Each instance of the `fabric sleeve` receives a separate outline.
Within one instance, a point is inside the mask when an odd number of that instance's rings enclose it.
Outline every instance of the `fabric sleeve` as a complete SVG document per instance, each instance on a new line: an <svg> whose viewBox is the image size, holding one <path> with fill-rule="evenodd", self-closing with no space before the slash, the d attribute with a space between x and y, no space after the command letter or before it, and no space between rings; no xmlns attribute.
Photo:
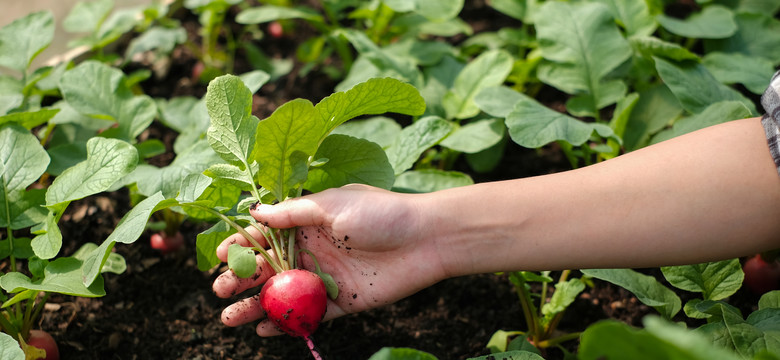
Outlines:
<svg viewBox="0 0 780 360"><path fill-rule="evenodd" d="M765 131L769 149L779 175L780 175L780 70L773 77L768 88L761 97L761 104L765 112L761 121Z"/></svg>

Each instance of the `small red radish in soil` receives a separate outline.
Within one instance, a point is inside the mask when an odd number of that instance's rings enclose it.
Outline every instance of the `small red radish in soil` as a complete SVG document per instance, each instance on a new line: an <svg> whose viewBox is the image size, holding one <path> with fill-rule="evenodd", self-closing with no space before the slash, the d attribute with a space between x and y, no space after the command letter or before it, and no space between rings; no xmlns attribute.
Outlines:
<svg viewBox="0 0 780 360"><path fill-rule="evenodd" d="M171 253L176 251L182 247L184 243L184 238L182 232L177 232L173 235L169 235L164 232L159 232L151 235L150 240L151 247L160 251L164 255Z"/></svg>
<svg viewBox="0 0 780 360"><path fill-rule="evenodd" d="M743 266L743 270L745 274L744 283L750 290L759 295L766 293L766 292L780 288L780 264L775 261L767 262L759 253L745 261Z"/></svg>
<svg viewBox="0 0 780 360"><path fill-rule="evenodd" d="M308 338L316 330L326 311L327 301L327 291L323 280L315 273L300 269L294 269L281 272L270 278L263 287L260 294L260 302L269 319L284 332L292 336Z"/></svg>
<svg viewBox="0 0 780 360"><path fill-rule="evenodd" d="M273 21L268 24L267 30L270 36L274 38L280 38L284 35L284 31L283 27L280 22L276 21Z"/></svg>
<svg viewBox="0 0 780 360"><path fill-rule="evenodd" d="M31 346L45 351L45 357L41 358L39 357L36 359L51 360L58 360L60 359L58 347L56 341L49 333L42 330L30 330L30 335L26 342L28 346ZM29 357L30 350L27 350L28 355L27 359L34 359L37 357Z"/></svg>

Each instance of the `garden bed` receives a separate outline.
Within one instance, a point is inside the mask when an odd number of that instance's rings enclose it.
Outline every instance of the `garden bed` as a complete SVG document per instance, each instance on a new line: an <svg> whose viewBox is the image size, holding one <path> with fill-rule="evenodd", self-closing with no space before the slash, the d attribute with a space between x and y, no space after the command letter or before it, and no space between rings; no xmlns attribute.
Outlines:
<svg viewBox="0 0 780 360"><path fill-rule="evenodd" d="M82 297L52 293L37 325L58 339L62 359L305 359L311 356L303 341L286 336L263 338L256 336L253 324L230 329L220 321L221 310L239 298L219 299L210 289L215 277L229 268L223 264L202 272L196 260L196 237L212 224L184 221L180 229L186 242L183 248L166 255L150 247L148 239L156 230L146 229L135 244L117 244L113 251L126 259L127 269L121 274L105 273L105 297ZM313 338L327 359L367 359L384 347L407 347L427 352L441 359L463 359L491 354L486 345L497 330L526 330L524 311L508 274L483 274L445 280L394 304L337 319L322 325ZM538 146L524 146L502 133L505 143L499 165L479 173L463 155L454 159L447 170L459 171L475 182L482 182L520 178L559 172L616 155L624 149L611 150L619 136L593 127L581 143L573 147L571 139L555 139ZM153 74L131 88L136 93L167 100L177 97L203 98L207 92L207 83L198 79L202 64L202 25L197 15L181 7L171 15L186 31L187 40L172 50L161 73L157 63L142 56L121 68L125 74L149 70ZM644 317L659 313L627 289L596 278L582 280L588 286L567 306L554 335L580 332L602 320L615 320L640 328ZM99 244L110 235L138 201L128 187L98 193L70 203L58 223L63 241L60 253L69 256L87 242ZM252 97L252 114L263 120L288 101L303 98L315 103L332 94L343 78L332 75L345 59L332 54L312 69L300 60L293 60L289 72L264 84ZM474 35L527 26L483 1L468 1L458 17L475 32L437 38L455 47L468 45ZM269 35L255 40L243 31L245 25L233 21L240 10L234 6L224 20L229 33L245 35L236 41L250 41L274 59L296 59L296 50L319 30L299 20L295 31L278 38ZM143 161L160 168L170 165L178 155L172 150L179 134L157 119L137 137L138 142L154 139L164 145L165 151ZM532 70L527 82L513 85L528 90L542 106L564 115L572 95L538 80ZM757 310L759 297L742 287L724 300L746 315ZM585 124L607 125L608 119L620 116L621 105L613 103L575 119ZM231 73L242 74L254 70L250 57L240 46L231 60ZM692 2L682 1L667 6L668 14L681 18L702 10ZM508 62L517 82L517 67L534 66L530 51ZM663 131L672 131L666 124L629 145L638 148ZM659 269L639 269L637 273L654 276L662 286L672 287ZM539 44L524 37L523 41L501 43L509 48L528 50ZM133 38L126 35L110 46L112 51L122 55ZM679 312L672 319L694 328L705 323ZM564 359L564 350L553 347L542 351L546 359ZM562 343L565 350L576 352L580 341L576 339ZM41 105L48 106L59 100L58 95L46 94ZM758 96L741 85L736 86L752 102ZM698 295L678 291L683 304ZM531 283L530 292L539 293L540 283ZM404 126L411 125L407 116L396 119ZM22 229L15 236L30 236L30 229ZM96 54L88 52L77 59L77 63ZM318 9L319 2L309 1L301 3ZM0 269L8 269L10 261L2 259ZM259 24L257 31L264 31L266 24ZM8 238L3 227L0 240ZM547 300L555 292L548 287ZM434 155L446 157L446 150ZM559 271L550 275L557 280ZM220 48L226 45L220 36ZM574 270L572 277L582 277Z"/></svg>

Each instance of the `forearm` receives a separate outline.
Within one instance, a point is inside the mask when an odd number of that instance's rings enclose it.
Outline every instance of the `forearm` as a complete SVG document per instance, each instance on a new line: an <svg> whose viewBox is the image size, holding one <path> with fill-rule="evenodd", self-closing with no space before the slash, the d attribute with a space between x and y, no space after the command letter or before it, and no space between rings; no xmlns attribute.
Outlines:
<svg viewBox="0 0 780 360"><path fill-rule="evenodd" d="M768 152L763 130L758 118L731 122L689 134L585 168L557 174L456 188L422 196L419 204L430 237L436 240L448 276L508 270L544 270L613 267L644 267L703 262L740 256L780 246L780 180Z"/></svg>

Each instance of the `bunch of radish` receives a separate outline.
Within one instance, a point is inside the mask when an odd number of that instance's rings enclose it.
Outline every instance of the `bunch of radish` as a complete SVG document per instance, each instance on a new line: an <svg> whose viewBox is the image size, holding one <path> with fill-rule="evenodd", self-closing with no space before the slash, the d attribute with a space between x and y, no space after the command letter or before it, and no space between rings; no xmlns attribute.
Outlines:
<svg viewBox="0 0 780 360"><path fill-rule="evenodd" d="M231 245L228 251L228 265L240 277L248 277L254 274L257 267L255 254L259 253L274 270L276 274L269 278L263 286L259 296L260 303L268 318L282 331L291 336L303 338L315 359L321 360L322 357L315 348L311 335L316 331L326 312L328 296L335 299L338 294L338 286L329 274L322 272L314 254L307 250L295 250L295 229L280 229L266 228L256 223L252 224L262 235L271 250L267 250L243 228L226 218L223 218L249 241L253 247L247 248L237 244ZM314 272L297 267L300 253L306 253L312 258L315 268Z"/></svg>

